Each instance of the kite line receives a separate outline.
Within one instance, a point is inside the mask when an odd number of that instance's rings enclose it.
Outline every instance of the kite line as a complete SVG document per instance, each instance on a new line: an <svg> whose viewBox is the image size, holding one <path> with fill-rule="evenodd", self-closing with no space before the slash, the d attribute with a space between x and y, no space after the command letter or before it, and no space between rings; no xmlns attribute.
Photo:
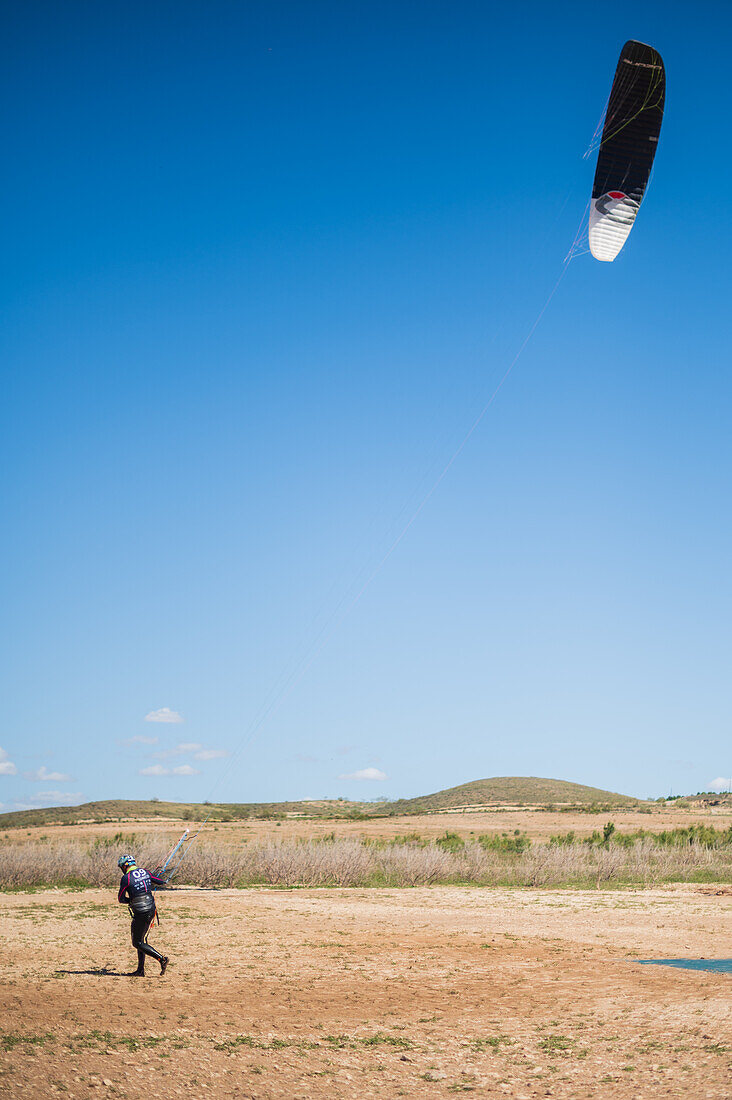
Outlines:
<svg viewBox="0 0 732 1100"><path fill-rule="evenodd" d="M558 277L516 352L490 394L450 455L408 516L382 555L350 598L349 594L355 586L354 581L350 584L318 632L302 658L298 660L290 657L270 688L263 707L247 728L238 746L217 778L205 802L211 803L225 776L251 745L268 719L280 708L303 678L332 637L352 612L414 525L465 449L499 395L533 336L557 291L575 253L573 243ZM212 804L198 831L192 834L188 827L165 857L157 873L169 883L180 868L191 846L218 807Z"/></svg>
<svg viewBox="0 0 732 1100"><path fill-rule="evenodd" d="M407 512L407 517L373 567L358 572L312 639L307 641L311 628L305 632L305 653L292 654L274 681L259 712L250 723L224 772L223 768L211 791L212 796L233 764L252 743L265 723L283 704L396 551L471 440L518 363L550 305L572 260L587 249L599 260L613 261L624 245L645 192L651 171L663 115L665 92L665 72L660 55L654 48L631 39L623 47L608 100L585 157L599 148L597 168L591 196L558 277L507 368L449 456L411 510L403 507L395 522ZM162 862L160 873L168 872L168 882L180 866L197 834L187 829ZM207 822L218 807L212 806L202 825Z"/></svg>
<svg viewBox="0 0 732 1100"><path fill-rule="evenodd" d="M347 595L354 586L353 582L318 633L307 653L291 672L286 672L293 662L290 658L268 693L269 699L248 727L238 747L228 762L227 771L220 774L210 792L209 802L234 764L251 745L267 720L279 709L302 679L332 637L351 613L407 535L466 447L489 411L520 359L544 316L560 285L574 254L571 248L558 277L519 347L487 399L438 473L410 513L385 551L352 596ZM213 807L206 819L215 811Z"/></svg>

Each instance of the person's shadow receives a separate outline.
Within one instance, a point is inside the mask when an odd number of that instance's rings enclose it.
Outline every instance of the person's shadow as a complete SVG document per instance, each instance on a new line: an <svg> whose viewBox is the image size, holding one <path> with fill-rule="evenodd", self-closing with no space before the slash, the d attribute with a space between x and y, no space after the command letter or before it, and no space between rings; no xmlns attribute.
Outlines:
<svg viewBox="0 0 732 1100"><path fill-rule="evenodd" d="M55 971L55 975L85 975L103 977L113 976L116 977L126 977L131 976L130 972L121 972L109 969L106 967L92 969L82 970L59 969Z"/></svg>

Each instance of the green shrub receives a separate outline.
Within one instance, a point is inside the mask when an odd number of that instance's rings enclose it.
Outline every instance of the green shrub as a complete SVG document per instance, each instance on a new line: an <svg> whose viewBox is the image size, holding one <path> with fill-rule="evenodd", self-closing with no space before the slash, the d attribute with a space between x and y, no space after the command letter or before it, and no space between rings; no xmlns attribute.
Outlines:
<svg viewBox="0 0 732 1100"><path fill-rule="evenodd" d="M507 833L495 834L479 834L478 842L484 850L502 853L513 853L520 854L531 848L531 841L527 834L520 833L517 829L512 836Z"/></svg>
<svg viewBox="0 0 732 1100"><path fill-rule="evenodd" d="M574 831L563 834L552 835L550 838L550 845L554 847L572 847L576 842L576 835Z"/></svg>
<svg viewBox="0 0 732 1100"><path fill-rule="evenodd" d="M397 835L389 842L393 845L402 845L411 844L423 847L430 842L415 831Z"/></svg>
<svg viewBox="0 0 732 1100"><path fill-rule="evenodd" d="M457 833L446 831L444 835L436 839L435 844L442 849L449 852L454 853L462 851L465 846L465 842Z"/></svg>

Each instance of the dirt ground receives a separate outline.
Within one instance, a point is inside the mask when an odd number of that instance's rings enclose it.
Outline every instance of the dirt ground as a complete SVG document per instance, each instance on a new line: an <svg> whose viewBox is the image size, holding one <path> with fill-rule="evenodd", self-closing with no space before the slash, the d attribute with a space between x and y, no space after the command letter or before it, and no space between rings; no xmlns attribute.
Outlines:
<svg viewBox="0 0 732 1100"><path fill-rule="evenodd" d="M173 959L163 979L154 963L143 980L124 976L135 966L126 911L107 890L0 895L0 1097L69 1097L189 1098L440 1097L462 1092L491 1097L642 1098L678 1097L728 1100L732 1093L732 977L639 964L639 958L731 956L732 889L689 885L634 891L546 891L467 888L201 891L183 887L160 896L162 922L149 939Z"/></svg>

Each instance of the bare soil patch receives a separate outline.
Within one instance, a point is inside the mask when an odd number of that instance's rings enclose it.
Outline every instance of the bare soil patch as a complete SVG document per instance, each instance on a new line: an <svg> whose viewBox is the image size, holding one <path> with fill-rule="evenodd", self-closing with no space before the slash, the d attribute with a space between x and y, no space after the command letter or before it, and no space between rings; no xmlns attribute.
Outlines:
<svg viewBox="0 0 732 1100"><path fill-rule="evenodd" d="M162 922L149 939L173 959L164 979L151 964L144 980L121 976L136 963L129 942L127 914L109 891L47 892L0 896L0 944L2 948L0 1095L21 1098L48 1096L305 1098L312 1097L440 1097L466 1091L479 1096L637 1098L677 1097L728 1100L731 1090L730 977L638 965L637 958L730 955L731 897L692 885L637 891L533 891L442 887L410 890L175 890L160 897Z"/></svg>

